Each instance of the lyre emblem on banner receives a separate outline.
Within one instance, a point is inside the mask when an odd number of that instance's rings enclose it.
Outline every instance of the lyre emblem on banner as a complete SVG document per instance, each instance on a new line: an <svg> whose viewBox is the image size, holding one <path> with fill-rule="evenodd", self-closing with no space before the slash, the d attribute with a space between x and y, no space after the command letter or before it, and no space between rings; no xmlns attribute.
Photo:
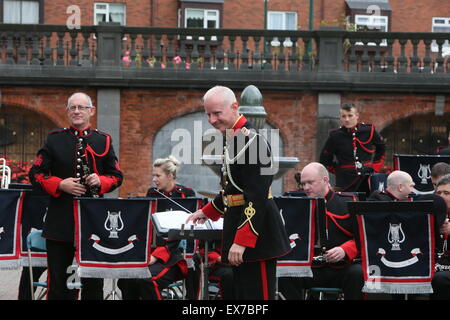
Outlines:
<svg viewBox="0 0 450 320"><path fill-rule="evenodd" d="M431 173L430 164L426 165L422 164L420 164L420 167L418 171L418 176L421 180L421 184L428 184L427 181L427 180L431 178Z"/></svg>
<svg viewBox="0 0 450 320"><path fill-rule="evenodd" d="M380 182L378 186L378 190L379 192L383 192L385 190L384 181L382 182Z"/></svg>
<svg viewBox="0 0 450 320"><path fill-rule="evenodd" d="M401 224L393 224L389 223L388 242L393 245L392 246L391 250L393 251L397 251L401 250L400 247L400 243L403 243L405 239L405 235L402 229Z"/></svg>
<svg viewBox="0 0 450 320"><path fill-rule="evenodd" d="M0 227L0 241L1 239L1 234L4 233L4 227Z"/></svg>
<svg viewBox="0 0 450 320"><path fill-rule="evenodd" d="M124 230L123 229L124 225L123 221L121 217L121 211L117 212L113 212L107 211L108 215L105 221L104 226L106 230L111 232L110 233L109 238L118 238L118 231ZM109 222L109 228L108 225L108 220Z"/></svg>

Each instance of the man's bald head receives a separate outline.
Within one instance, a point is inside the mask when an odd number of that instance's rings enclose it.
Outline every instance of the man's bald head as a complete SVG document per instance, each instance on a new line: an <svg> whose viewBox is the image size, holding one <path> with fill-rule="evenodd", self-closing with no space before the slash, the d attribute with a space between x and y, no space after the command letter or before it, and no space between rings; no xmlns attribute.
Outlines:
<svg viewBox="0 0 450 320"><path fill-rule="evenodd" d="M324 166L320 163L316 162L312 162L304 167L301 173L301 182L302 186L308 197L325 197L329 190L329 176L328 172Z"/></svg>
<svg viewBox="0 0 450 320"><path fill-rule="evenodd" d="M407 172L396 170L389 175L387 179L387 186L386 190L388 191L400 200L406 200L409 194L413 192L413 188L415 185L411 176Z"/></svg>

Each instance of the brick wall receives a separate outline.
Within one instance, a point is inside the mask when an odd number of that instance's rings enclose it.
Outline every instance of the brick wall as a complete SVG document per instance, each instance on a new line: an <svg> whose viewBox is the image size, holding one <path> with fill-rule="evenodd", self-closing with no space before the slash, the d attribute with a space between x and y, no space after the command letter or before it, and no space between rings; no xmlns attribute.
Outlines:
<svg viewBox="0 0 450 320"><path fill-rule="evenodd" d="M450 17L450 2L441 0L389 0L392 10L391 31L427 32L431 31L432 17ZM177 27L179 0L108 0L109 3L126 3L126 18L128 26L140 26ZM225 0L224 6L223 28L263 29L264 23L264 0L255 1ZM93 25L94 0L79 0L75 1L61 0L45 1L44 14L45 24L65 24L68 16L66 11L69 6L75 4L81 8L81 25ZM326 21L328 25L334 24L333 20L340 20L345 13L345 0L335 0L331 1L321 0L314 0L314 28L319 28L321 21ZM298 15L298 25L300 30L307 30L309 22L309 0L269 0L268 5L268 11L296 11Z"/></svg>

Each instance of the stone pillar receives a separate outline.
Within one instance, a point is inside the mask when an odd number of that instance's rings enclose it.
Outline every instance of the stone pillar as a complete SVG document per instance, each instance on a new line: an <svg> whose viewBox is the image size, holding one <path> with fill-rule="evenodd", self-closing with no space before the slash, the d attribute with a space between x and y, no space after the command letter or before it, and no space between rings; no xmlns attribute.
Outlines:
<svg viewBox="0 0 450 320"><path fill-rule="evenodd" d="M319 93L318 98L317 126L316 154L317 161L319 161L320 154L323 147L325 143L330 131L339 127L340 126L339 115L339 111L341 103L341 97L339 93ZM332 185L335 183L334 176L330 176Z"/></svg>
<svg viewBox="0 0 450 320"><path fill-rule="evenodd" d="M120 158L120 89L98 89L97 94L97 126L98 130L103 131L111 135L112 139L112 144L117 157ZM118 189L106 195L108 197L118 197Z"/></svg>
<svg viewBox="0 0 450 320"><path fill-rule="evenodd" d="M122 28L119 23L115 22L100 22L97 28L97 66L101 67L118 66L120 65L122 49L121 45L122 37Z"/></svg>
<svg viewBox="0 0 450 320"><path fill-rule="evenodd" d="M318 67L318 72L336 72L343 71L343 35L344 31L340 27L322 26L319 32L320 36L318 52L319 56ZM340 30L343 31L341 36L335 32ZM334 31L332 32L326 32L328 31Z"/></svg>

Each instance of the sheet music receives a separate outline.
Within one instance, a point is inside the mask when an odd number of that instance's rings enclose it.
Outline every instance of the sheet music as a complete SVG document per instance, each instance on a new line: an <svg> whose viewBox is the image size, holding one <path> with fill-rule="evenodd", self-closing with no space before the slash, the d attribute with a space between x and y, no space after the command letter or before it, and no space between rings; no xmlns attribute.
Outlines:
<svg viewBox="0 0 450 320"><path fill-rule="evenodd" d="M209 220L209 221L211 225L211 229L220 230L224 229L223 228L223 218L220 218L216 221Z"/></svg>
<svg viewBox="0 0 450 320"><path fill-rule="evenodd" d="M180 210L181 211L171 211L157 212L153 214L158 224L161 229L181 229L182 224L185 224L185 229L190 229L193 224L191 223L185 223L188 218L190 214ZM206 224L198 224L193 226L195 230L209 229Z"/></svg>

